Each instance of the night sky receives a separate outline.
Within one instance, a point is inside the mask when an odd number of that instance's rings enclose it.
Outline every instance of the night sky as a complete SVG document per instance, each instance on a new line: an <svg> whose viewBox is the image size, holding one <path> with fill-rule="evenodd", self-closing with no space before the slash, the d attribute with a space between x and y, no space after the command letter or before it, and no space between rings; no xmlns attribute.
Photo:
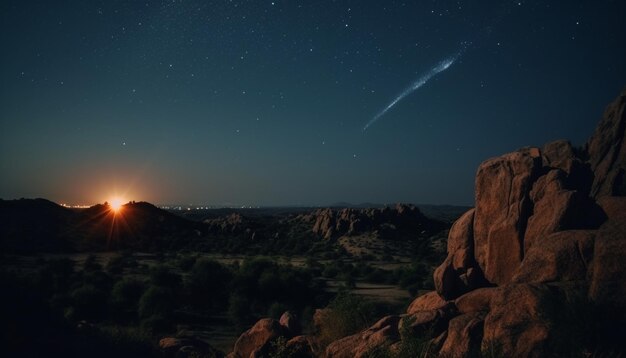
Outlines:
<svg viewBox="0 0 626 358"><path fill-rule="evenodd" d="M0 198L41 197L62 203L94 204L116 195L160 204L183 203L222 205L326 205L340 201L385 203L400 202L473 205L474 173L483 160L526 146L566 138L580 146L592 132L606 106L626 84L626 1L611 1L215 1L185 0L155 1L53 1L3 0L0 4ZM364 130L365 126L406 91L405 96ZM410 86L427 76L428 80L412 92ZM453 59L453 63L442 70L442 61Z"/></svg>

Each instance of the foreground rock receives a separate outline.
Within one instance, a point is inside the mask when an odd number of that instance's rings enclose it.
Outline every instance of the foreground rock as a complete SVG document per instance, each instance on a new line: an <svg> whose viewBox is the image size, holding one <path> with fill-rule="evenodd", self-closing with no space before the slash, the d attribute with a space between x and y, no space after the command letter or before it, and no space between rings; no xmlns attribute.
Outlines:
<svg viewBox="0 0 626 358"><path fill-rule="evenodd" d="M584 149L575 149L566 141L556 141L539 148L525 148L481 163L476 176L475 197L476 206L457 220L449 231L446 260L434 271L435 290L415 299L409 307L406 315L416 336L428 340L430 349L446 357L469 357L482 351L492 355L511 357L542 357L554 355L579 355L602 350L599 342L612 347L607 354L626 353L622 337L626 336L626 199L626 90L607 110L596 131ZM390 325L385 329L379 323L360 333L332 343L327 350L327 355L345 357L363 355L375 350L375 346L401 347L404 342L396 338L396 330ZM586 317L584 323L577 316Z"/></svg>
<svg viewBox="0 0 626 358"><path fill-rule="evenodd" d="M242 334L237 340L234 346L233 352L229 354L229 357L236 358L244 358L262 356L267 353L270 347L270 342L279 337L284 337L289 335L287 329L274 319L266 318L260 320L251 328Z"/></svg>
<svg viewBox="0 0 626 358"><path fill-rule="evenodd" d="M300 323L292 312L287 311L282 315L278 321L270 318L265 318L258 321L253 327L241 334L235 343L233 351L227 356L231 358L264 357L274 354L275 346L280 338L284 342L283 353L288 354L293 357L314 357L314 352L318 350L316 341L311 337L299 335L301 331Z"/></svg>
<svg viewBox="0 0 626 358"><path fill-rule="evenodd" d="M385 317L369 328L329 344L323 354L328 357L364 357L383 352L396 352L411 344L416 344L431 353L447 357L468 357L483 353L489 356L519 357L574 356L624 356L626 351L626 273L626 96L626 90L608 108L595 133L583 149L575 149L568 141L556 141L539 148L525 148L481 163L476 176L475 199L476 207L459 218L449 232L446 260L435 270L433 277L436 290L415 298L404 315ZM342 233L352 233L369 224L354 211L334 212L327 210L318 214L314 229L327 238ZM272 334L266 332L241 352L250 354L264 345ZM316 316L333 313L327 310L318 310Z"/></svg>
<svg viewBox="0 0 626 358"><path fill-rule="evenodd" d="M326 347L325 356L331 358L351 358L366 357L374 351L383 348L388 347L399 340L399 336L398 325L400 321L400 316L388 316L380 320L371 327L357 334L343 338L332 343Z"/></svg>
<svg viewBox="0 0 626 358"><path fill-rule="evenodd" d="M159 340L159 347L163 353L164 356L181 358L186 357L196 357L219 358L224 357L224 354L207 343L195 338L185 338L167 337Z"/></svg>

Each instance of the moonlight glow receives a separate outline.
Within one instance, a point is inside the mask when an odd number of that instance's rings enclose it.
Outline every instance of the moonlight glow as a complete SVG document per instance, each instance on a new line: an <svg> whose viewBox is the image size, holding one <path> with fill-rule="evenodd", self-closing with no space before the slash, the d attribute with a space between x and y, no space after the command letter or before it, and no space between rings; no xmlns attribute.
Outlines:
<svg viewBox="0 0 626 358"><path fill-rule="evenodd" d="M110 198L109 205L111 209L111 210L117 213L118 212L121 210L124 202L124 200L118 197L116 197L111 199Z"/></svg>

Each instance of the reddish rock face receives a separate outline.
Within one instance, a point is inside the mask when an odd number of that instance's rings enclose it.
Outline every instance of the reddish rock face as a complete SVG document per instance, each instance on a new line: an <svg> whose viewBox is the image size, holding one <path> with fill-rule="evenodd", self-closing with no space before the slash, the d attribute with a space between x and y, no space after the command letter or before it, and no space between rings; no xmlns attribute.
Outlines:
<svg viewBox="0 0 626 358"><path fill-rule="evenodd" d="M597 127L593 135L587 143L586 147L589 158L589 162L595 175L591 191L592 196L598 198L604 196L626 196L626 113L625 109L626 105L626 90L624 90L616 100L606 108L603 118Z"/></svg>
<svg viewBox="0 0 626 358"><path fill-rule="evenodd" d="M280 325L281 325L287 329L291 335L296 336L301 333L301 328L300 323L296 316L292 312L286 311L281 316L279 320Z"/></svg>
<svg viewBox="0 0 626 358"><path fill-rule="evenodd" d="M440 266L434 271L434 279L435 287L440 296L446 299L453 299L464 293L485 284L482 275L482 271L477 264L474 257L474 241L473 230L475 214L475 209L471 209L459 218L453 225L449 232L447 245L448 249L448 256Z"/></svg>
<svg viewBox="0 0 626 358"><path fill-rule="evenodd" d="M626 319L626 270L624 266L626 262L626 220L608 220L598 231L595 240L595 244L593 258L593 264L591 270L591 285L589 291L589 297L597 303L614 309L615 314L623 319Z"/></svg>
<svg viewBox="0 0 626 358"><path fill-rule="evenodd" d="M400 316L388 316L383 318L371 327L361 332L351 336L345 337L332 343L326 348L325 355L328 358L347 358L366 357L376 349L381 347L390 346L399 340L398 324L400 320Z"/></svg>
<svg viewBox="0 0 626 358"><path fill-rule="evenodd" d="M277 321L269 318L265 318L258 321L255 325L240 336L235 343L233 351L230 356L236 358L247 358L259 353L266 349L270 341L275 338L286 335L285 328Z"/></svg>
<svg viewBox="0 0 626 358"><path fill-rule="evenodd" d="M502 356L509 357L546 357L548 352L548 341L550 337L550 324L548 320L555 301L549 289L545 286L538 286L526 284L514 285L499 287L490 301L490 310L485 319L482 346L483 350L494 349L501 352Z"/></svg>
<svg viewBox="0 0 626 358"><path fill-rule="evenodd" d="M299 358L316 357L317 346L317 342L310 336L299 335L295 337L286 342L286 347L291 355L290 356Z"/></svg>
<svg viewBox="0 0 626 358"><path fill-rule="evenodd" d="M453 318L449 323L449 327L447 337L439 353L440 356L454 358L464 358L470 356L473 352L476 356L481 350L481 344L483 332L484 317L484 313L469 313Z"/></svg>
<svg viewBox="0 0 626 358"><path fill-rule="evenodd" d="M557 232L542 238L540 245L536 245L529 249L518 271L514 277L515 282L524 282L528 283L537 282L572 281L584 280L593 256L593 248L596 231L592 230L570 230Z"/></svg>
<svg viewBox="0 0 626 358"><path fill-rule="evenodd" d="M367 330L331 343L326 350L326 357L365 357L381 346L397 351L402 344L398 333L408 324L411 331L430 341L430 348L447 357L468 357L480 347L485 352L507 357L542 357L557 353L558 339L555 335L560 314L569 314L568 302L586 294L596 304L614 314L616 326L626 319L626 149L626 91L608 108L603 119L584 150L574 149L566 140L546 144L541 151L537 148L526 148L481 163L476 176L476 206L456 221L450 231L447 244L448 256L434 272L435 290L419 297L412 302L402 320L397 316L386 317ZM332 225L332 230L353 230L371 219L355 218L357 211L346 210L335 216L328 212L322 213L319 226L333 220L351 221L366 220L354 225ZM367 211L366 218L385 221L392 209ZM397 208L394 215L404 218L411 209Z"/></svg>
<svg viewBox="0 0 626 358"><path fill-rule="evenodd" d="M524 239L524 251L527 252L535 242L547 236L552 233L563 229L573 225L572 220L578 212L577 201L581 201L578 197L578 192L564 189L564 183L565 173L557 168L549 171L546 175L541 176L534 184L530 193L531 200L534 204L533 209L533 215L529 217Z"/></svg>
<svg viewBox="0 0 626 358"><path fill-rule="evenodd" d="M496 292L497 288L479 288L463 295L455 300L455 304L459 312L462 313L487 312L489 310L492 298Z"/></svg>
<svg viewBox="0 0 626 358"><path fill-rule="evenodd" d="M441 308L446 305L447 302L439 296L439 295L436 291L432 291L416 298L410 305L407 310L407 314L411 314L415 313L419 311L431 310L435 310Z"/></svg>
<svg viewBox="0 0 626 358"><path fill-rule="evenodd" d="M523 258L523 237L528 217L532 208L529 195L532 184L538 175L541 167L541 156L538 148L526 148L519 151L486 161L479 168L476 177L476 208L474 222L474 252L476 260L483 271L486 279L490 282L496 284L504 284L509 282Z"/></svg>

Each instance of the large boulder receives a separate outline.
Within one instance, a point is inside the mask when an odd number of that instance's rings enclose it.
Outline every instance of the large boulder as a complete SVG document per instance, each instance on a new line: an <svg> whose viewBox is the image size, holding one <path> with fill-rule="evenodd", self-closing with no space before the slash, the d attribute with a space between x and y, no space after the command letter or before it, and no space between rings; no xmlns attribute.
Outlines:
<svg viewBox="0 0 626 358"><path fill-rule="evenodd" d="M513 284L497 288L490 302L490 310L485 319L482 346L483 350L498 352L503 357L544 357L549 355L549 340L551 336L551 325L550 318L556 306L555 297L547 286L543 285L519 284Z"/></svg>
<svg viewBox="0 0 626 358"><path fill-rule="evenodd" d="M287 356L295 358L311 358L316 357L316 353L318 349L318 345L316 340L313 337L309 336L300 335L292 338L286 342L286 346Z"/></svg>
<svg viewBox="0 0 626 358"><path fill-rule="evenodd" d="M492 298L497 291L497 288L488 287L490 288L480 288L469 292L461 296L454 301L455 305L460 313L486 312L489 310Z"/></svg>
<svg viewBox="0 0 626 358"><path fill-rule="evenodd" d="M533 246L529 249L513 280L520 283L566 281L580 281L585 280L587 271L593 257L594 241L596 230L571 230L557 232L542 238L541 243Z"/></svg>
<svg viewBox="0 0 626 358"><path fill-rule="evenodd" d="M446 299L453 299L466 292L484 284L482 273L474 258L474 245L473 230L475 210L471 209L459 218L453 225L450 230L448 237L447 249L448 255L444 261L435 271L433 277L436 289L439 294Z"/></svg>
<svg viewBox="0 0 626 358"><path fill-rule="evenodd" d="M544 145L541 152L543 161L543 168L559 169L565 173L565 183L568 189L580 191L583 195L588 195L593 181L593 174L589 164L585 163L580 156L580 150L573 148L569 141L563 140L558 140Z"/></svg>
<svg viewBox="0 0 626 358"><path fill-rule="evenodd" d="M350 358L367 357L374 351L384 347L389 347L400 339L398 328L398 324L400 320L400 316L388 316L383 318L369 328L354 335L348 336L333 342L327 346L325 353L326 358Z"/></svg>
<svg viewBox="0 0 626 358"><path fill-rule="evenodd" d="M625 109L626 105L626 88L616 100L607 107L603 117L592 136L585 146L589 157L589 163L595 175L591 190L591 194L597 198L604 196L626 196L626 113Z"/></svg>
<svg viewBox="0 0 626 358"><path fill-rule="evenodd" d="M438 309L418 311L411 314L404 315L400 322L399 329L402 330L406 328L415 335L420 336L429 335L429 338L434 338L444 332L447 328L448 323L450 319L457 315L457 310L453 303L447 303L446 305Z"/></svg>
<svg viewBox="0 0 626 358"><path fill-rule="evenodd" d="M626 270L623 265L626 261L626 220L609 220L600 227L595 238L595 243L593 259L593 264L591 270L591 283L589 291L589 297L597 303L614 309L616 314L626 320ZM626 212L625 206L623 212Z"/></svg>
<svg viewBox="0 0 626 358"><path fill-rule="evenodd" d="M528 218L532 210L532 206L529 194L533 183L540 173L542 162L539 148L525 148L518 151L485 161L480 166L476 176L475 193L476 208L474 219L474 254L477 262L489 282L496 284L505 284L510 282L523 257L523 240Z"/></svg>
<svg viewBox="0 0 626 358"><path fill-rule="evenodd" d="M419 311L431 310L435 310L441 308L448 303L435 291L430 291L418 297L412 301L407 310L407 314L412 314Z"/></svg>
<svg viewBox="0 0 626 358"><path fill-rule="evenodd" d="M260 320L252 327L243 333L236 341L230 357L237 358L247 358L252 356L250 355L259 355L268 349L271 341L282 336L288 336L289 332L276 320L268 318L265 318Z"/></svg>
<svg viewBox="0 0 626 358"><path fill-rule="evenodd" d="M530 193L530 197L533 204L533 213L528 220L524 238L524 252L526 252L541 238L547 237L550 234L559 231L579 227L590 211L591 205L589 201L586 197L577 191L565 189L565 172L559 169L554 169L549 171L546 175L541 176L534 184Z"/></svg>
<svg viewBox="0 0 626 358"><path fill-rule="evenodd" d="M447 333L447 337L439 352L440 356L452 358L459 358L474 357L479 355L481 350L481 345L483 333L484 314L479 312L477 313L468 313L455 317L450 321Z"/></svg>

